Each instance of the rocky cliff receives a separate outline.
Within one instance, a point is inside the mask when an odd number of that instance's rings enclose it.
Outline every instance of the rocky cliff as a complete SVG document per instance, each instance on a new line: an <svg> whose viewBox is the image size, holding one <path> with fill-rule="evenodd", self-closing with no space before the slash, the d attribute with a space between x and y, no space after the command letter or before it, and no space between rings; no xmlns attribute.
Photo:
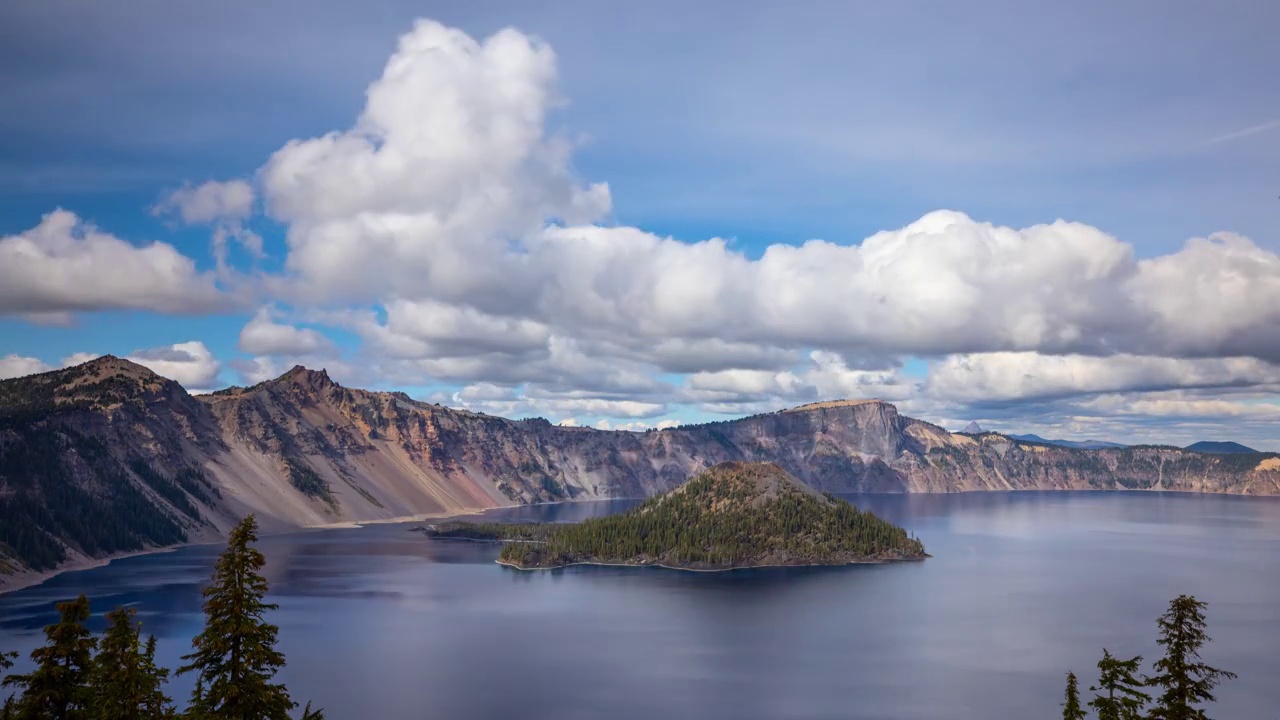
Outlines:
<svg viewBox="0 0 1280 720"><path fill-rule="evenodd" d="M995 433L959 434L899 414L893 405L877 401L824 402L742 419L640 433L557 427L542 419L510 420L415 401L403 394L342 388L323 372L296 367L275 380L193 398L176 384L128 361L108 356L74 368L0 382L0 585L25 570L46 570L90 558L217 536L243 513L256 512L267 530L330 523L458 513L511 504L651 495L671 489L705 468L725 461L769 461L822 491L927 492L1032 489L1155 489L1254 494L1280 494L1280 458L1273 454L1210 455L1163 446L1083 450L1019 441Z"/></svg>

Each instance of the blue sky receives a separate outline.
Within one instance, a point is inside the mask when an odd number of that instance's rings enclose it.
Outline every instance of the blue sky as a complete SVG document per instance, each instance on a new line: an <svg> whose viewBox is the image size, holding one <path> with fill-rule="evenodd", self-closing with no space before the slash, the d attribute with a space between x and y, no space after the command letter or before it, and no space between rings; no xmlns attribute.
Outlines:
<svg viewBox="0 0 1280 720"><path fill-rule="evenodd" d="M8 106L0 119L0 227L10 290L0 294L0 353L11 373L57 366L76 353L114 353L151 361L195 390L256 381L295 362L328 367L339 380L493 412L620 427L754 412L837 395L882 395L913 414L950 426L976 419L998 429L1182 443L1210 434L1280 448L1273 431L1280 342L1272 304L1280 278L1280 98L1272 89L1280 52L1270 35L1280 11L1265 3L1078 3L1056 9L1016 3L651 3L629 8L592 2L179 4L141 1L98 6L53 1L0 8L0 78ZM190 271L85 240L88 226L135 249L160 242L191 263ZM369 100L386 67L398 57L409 79L383 82L381 110ZM373 142L372 151L321 149L326 133ZM170 193L207 187L194 223ZM216 233L261 239L230 243L221 269L211 242ZM105 281L125 266L139 274L133 288ZM54 227L42 219L59 207L76 217ZM19 252L25 242L45 249L37 261Z"/></svg>

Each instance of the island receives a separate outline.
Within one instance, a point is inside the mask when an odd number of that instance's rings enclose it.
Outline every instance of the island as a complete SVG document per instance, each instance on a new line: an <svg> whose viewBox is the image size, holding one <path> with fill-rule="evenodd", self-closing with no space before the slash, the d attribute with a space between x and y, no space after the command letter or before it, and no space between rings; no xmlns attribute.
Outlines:
<svg viewBox="0 0 1280 720"><path fill-rule="evenodd" d="M918 560L928 557L921 542L903 529L832 495L822 494L771 463L725 462L706 470L679 487L620 514L573 523L520 524L453 522L419 528L430 537L503 542L498 563L520 569L545 569L581 564L648 566L707 571L776 566L840 565Z"/></svg>

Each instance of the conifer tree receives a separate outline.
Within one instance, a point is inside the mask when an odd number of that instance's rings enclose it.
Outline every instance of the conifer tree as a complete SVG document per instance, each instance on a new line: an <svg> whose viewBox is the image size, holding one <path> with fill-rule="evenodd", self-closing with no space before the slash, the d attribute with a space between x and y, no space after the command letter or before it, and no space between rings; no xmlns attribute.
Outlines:
<svg viewBox="0 0 1280 720"><path fill-rule="evenodd" d="M1084 710L1080 709L1080 691L1077 684L1075 673L1069 672L1067 675L1067 687L1066 702L1062 703L1062 720L1084 720Z"/></svg>
<svg viewBox="0 0 1280 720"><path fill-rule="evenodd" d="M22 697L14 704L13 713L20 720L90 720L89 712L92 695L88 685L92 654L96 641L84 625L90 614L88 599L82 594L76 600L57 604L60 621L45 628L46 644L30 653L36 667L30 674L10 676L4 680L4 686L15 686L22 689Z"/></svg>
<svg viewBox="0 0 1280 720"><path fill-rule="evenodd" d="M17 652L0 652L0 688L5 684L3 682L5 673L13 667L13 659L17 657ZM0 708L0 720L12 720L15 712L15 703L12 697L8 697Z"/></svg>
<svg viewBox="0 0 1280 720"><path fill-rule="evenodd" d="M275 647L279 628L265 621L266 612L278 606L263 601L268 583L259 572L265 564L264 555L251 545L256 541L257 522L250 514L231 532L227 547L216 563L212 583L203 592L206 623L203 631L193 639L194 652L182 658L188 662L177 670L179 675L193 672L197 674L197 686L192 695L188 715L199 720L289 720L288 712L296 706L284 685L272 682L277 671L285 665L285 658Z"/></svg>
<svg viewBox="0 0 1280 720"><path fill-rule="evenodd" d="M1090 686L1090 691L1098 694L1087 704L1097 712L1098 720L1140 720L1145 706L1152 698L1140 689L1148 684L1146 679L1136 676L1142 660L1141 655L1127 660L1122 660L1113 656L1104 647L1104 654L1098 665L1100 675L1098 686Z"/></svg>
<svg viewBox="0 0 1280 720"><path fill-rule="evenodd" d="M142 675L149 681L143 694L143 700L141 717L147 720L169 720L176 717L172 701L163 691L163 685L167 680L170 673L169 669L157 666L155 662L156 644L156 636L150 635L142 653L141 662Z"/></svg>
<svg viewBox="0 0 1280 720"><path fill-rule="evenodd" d="M91 720L136 720L172 717L171 703L163 693L162 687L168 675L168 670L156 667L154 663L154 636L149 640L146 649L142 647L139 628L134 622L135 610L118 608L105 616L110 623L101 641L98 653L94 659L91 685L94 695L94 711Z"/></svg>
<svg viewBox="0 0 1280 720"><path fill-rule="evenodd" d="M1212 667L1200 661L1199 651L1210 639L1205 631L1206 622L1203 612L1207 604L1187 595L1182 595L1172 601L1167 611L1157 620L1160 636L1157 642L1165 648L1165 656L1154 664L1156 675L1149 679L1149 684L1163 689L1150 716L1154 720L1209 720L1204 710L1197 705L1215 701L1212 691L1224 679L1236 678L1234 673Z"/></svg>

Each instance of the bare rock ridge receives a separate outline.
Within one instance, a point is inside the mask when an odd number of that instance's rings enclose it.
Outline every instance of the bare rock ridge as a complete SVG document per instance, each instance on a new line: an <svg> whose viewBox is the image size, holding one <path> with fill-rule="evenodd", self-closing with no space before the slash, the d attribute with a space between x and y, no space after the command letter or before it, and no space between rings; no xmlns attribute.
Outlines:
<svg viewBox="0 0 1280 720"><path fill-rule="evenodd" d="M1171 447L1142 446L1085 450L1017 440L993 433L961 434L899 414L893 405L875 400L833 401L727 421L640 432L555 427L543 419L512 420L415 401L402 393L355 390L333 382L326 372L295 367L273 381L192 397L181 386L127 360L108 356L71 368L0 382L0 586L9 572L50 569L83 559L218 536L243 513L256 512L268 531L318 524L459 513L506 505L550 501L650 496L672 489L706 468L727 461L771 461L820 491L937 492L1031 489L1157 489L1249 494L1280 494L1280 458L1273 454L1210 455Z"/></svg>

